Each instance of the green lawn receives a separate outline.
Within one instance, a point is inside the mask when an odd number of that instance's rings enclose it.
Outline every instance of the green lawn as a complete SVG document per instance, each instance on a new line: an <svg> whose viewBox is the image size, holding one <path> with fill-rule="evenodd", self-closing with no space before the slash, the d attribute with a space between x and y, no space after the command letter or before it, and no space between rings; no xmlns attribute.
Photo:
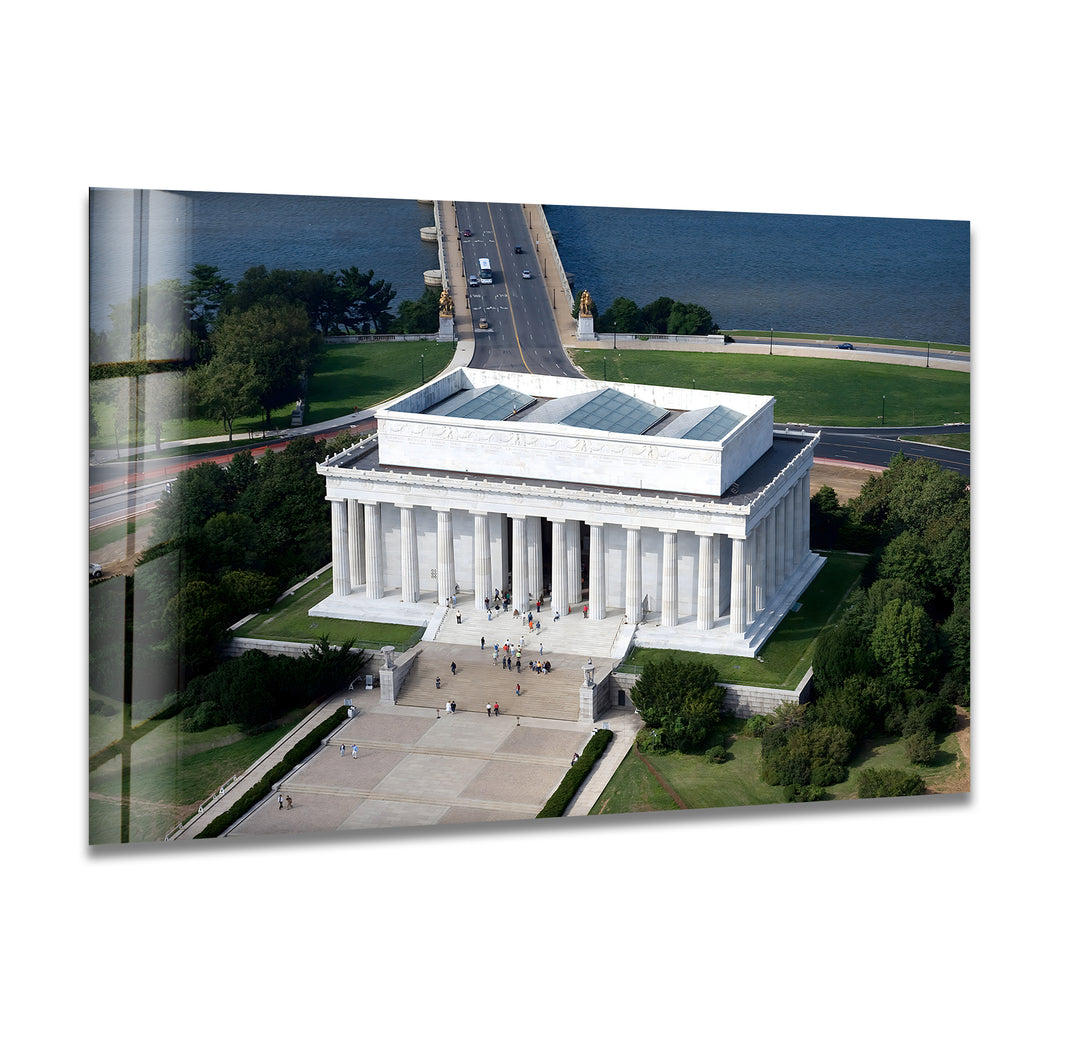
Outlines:
<svg viewBox="0 0 1080 1043"><path fill-rule="evenodd" d="M431 379L452 361L456 344L430 341L327 345L309 382L307 423L319 423L371 407L421 384L422 378Z"/></svg>
<svg viewBox="0 0 1080 1043"><path fill-rule="evenodd" d="M762 661L744 657L715 655L693 652L678 652L678 657L705 660L716 667L722 680L734 683L765 687L795 689L811 664L814 643L819 633L836 611L857 579L867 559L862 556L837 552L828 554L826 564L802 596L799 611L790 611L759 654ZM649 660L675 654L668 650L635 647L622 665L624 669L638 673Z"/></svg>
<svg viewBox="0 0 1080 1043"><path fill-rule="evenodd" d="M873 426L881 424L882 399L885 395L885 425L928 425L970 421L970 377L969 373L869 362L850 362L846 360L689 352L584 349L574 352L574 361L593 379L605 379L660 386L695 387L710 390L775 396L775 420L835 426Z"/></svg>
<svg viewBox="0 0 1080 1043"><path fill-rule="evenodd" d="M422 384L421 377L431 378L450 363L457 345L432 341L327 345L317 362L309 380L306 424L323 422L370 407ZM192 416L182 373L160 373L139 378L139 395L136 405L144 426L129 439L123 420L131 405L132 381L125 377L90 381L90 403L99 429L91 441L91 448L107 449L132 445L155 445L159 420L161 442L217 436L227 437L220 420ZM238 419L234 424L234 436L261 433L265 427L262 414ZM268 430L289 429L293 403L274 411Z"/></svg>
<svg viewBox="0 0 1080 1043"><path fill-rule="evenodd" d="M127 779L130 820L128 842L158 841L196 810L198 805L235 774L246 769L312 709L308 707L288 714L274 730L246 737L233 725L193 734L180 731L177 719L166 720L131 743L130 764ZM124 792L125 760L118 755L89 774L89 843L116 843L121 841L121 800ZM94 715L91 715L91 734L94 730Z"/></svg>
<svg viewBox="0 0 1080 1043"><path fill-rule="evenodd" d="M355 621L307 616L308 610L332 593L332 572L327 569L283 599L268 612L257 614L233 632L234 636L269 640L313 642L325 634L332 644L341 644L350 639L354 640L354 647L375 649L392 644L400 650L410 647L422 638L424 628L407 625Z"/></svg>
<svg viewBox="0 0 1080 1043"><path fill-rule="evenodd" d="M743 723L732 718L725 722L734 738L728 748L727 758L720 764L708 763L703 756L673 752L648 755L649 763L679 796L687 807L694 809L759 805L785 802L782 787L769 786L761 781L759 767L761 741L741 734ZM856 798L859 771L867 767L895 769L918 772L929 785L947 780L956 770L960 754L956 734L950 733L941 740L935 763L928 767L911 765L906 755L903 739L884 738L866 743L850 764L848 781L826 788L831 800ZM678 806L632 749L624 759L589 814L613 814L644 811L675 810Z"/></svg>

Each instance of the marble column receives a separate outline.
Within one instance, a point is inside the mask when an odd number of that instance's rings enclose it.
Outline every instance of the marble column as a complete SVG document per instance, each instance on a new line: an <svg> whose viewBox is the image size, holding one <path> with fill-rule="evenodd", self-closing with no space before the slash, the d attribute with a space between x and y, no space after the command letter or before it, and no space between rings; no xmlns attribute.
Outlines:
<svg viewBox="0 0 1080 1043"><path fill-rule="evenodd" d="M349 553L348 507L345 500L333 499L331 503L332 523L332 564L333 594L348 596L351 592L351 575Z"/></svg>
<svg viewBox="0 0 1080 1043"><path fill-rule="evenodd" d="M537 516L529 516L527 520L527 578L528 588L525 592L527 601L530 597L534 601L541 597L543 592L543 567L541 518Z"/></svg>
<svg viewBox="0 0 1080 1043"><path fill-rule="evenodd" d="M730 537L731 547L730 622L730 629L733 635L740 636L744 634L748 626L746 600L746 536L734 535Z"/></svg>
<svg viewBox="0 0 1080 1043"><path fill-rule="evenodd" d="M485 599L490 597L493 590L491 564L491 546L489 522L487 512L478 512L473 514L474 524L473 554L474 568L474 608L483 611Z"/></svg>
<svg viewBox="0 0 1080 1043"><path fill-rule="evenodd" d="M512 557L511 576L512 608L527 612L528 608L528 560L527 521L526 517L512 517Z"/></svg>
<svg viewBox="0 0 1080 1043"><path fill-rule="evenodd" d="M366 584L365 589L366 597L370 599L381 599L385 594L384 579L382 525L381 520L381 503L364 503L365 532L365 566Z"/></svg>
<svg viewBox="0 0 1080 1043"><path fill-rule="evenodd" d="M730 607L731 589L731 539L727 535L721 534L716 537L714 542L718 543L716 558L716 567L717 617L722 616L728 613Z"/></svg>
<svg viewBox="0 0 1080 1043"><path fill-rule="evenodd" d="M606 592L606 568L605 553L606 549L604 528L602 524L590 524L589 587L589 620L605 618Z"/></svg>
<svg viewBox="0 0 1080 1043"><path fill-rule="evenodd" d="M766 576L765 595L767 601L771 599L777 589L779 577L776 567L776 511L774 507L769 513L764 523L766 531L766 557L765 562Z"/></svg>
<svg viewBox="0 0 1080 1043"><path fill-rule="evenodd" d="M626 555L625 612L628 622L632 624L640 623L642 618L642 580L640 538L640 528L631 526L625 527L627 548Z"/></svg>
<svg viewBox="0 0 1080 1043"><path fill-rule="evenodd" d="M783 538L784 548L784 578L789 577L794 570L795 560L795 501L794 490L790 490L785 499L784 534Z"/></svg>
<svg viewBox="0 0 1080 1043"><path fill-rule="evenodd" d="M452 518L451 512L447 510L437 510L437 584L439 605L446 607L447 601L456 593L456 582L454 556Z"/></svg>
<svg viewBox="0 0 1080 1043"><path fill-rule="evenodd" d="M767 603L767 527L760 523L755 531L754 550L754 573L753 596L754 612L755 618L764 611Z"/></svg>
<svg viewBox="0 0 1080 1043"><path fill-rule="evenodd" d="M350 583L355 587L363 586L364 581L364 529L363 506L357 501L349 498L348 505Z"/></svg>
<svg viewBox="0 0 1080 1043"><path fill-rule="evenodd" d="M581 527L579 520L573 519L566 522L567 561L566 562L568 589L568 603L577 603L582 601Z"/></svg>
<svg viewBox="0 0 1080 1043"><path fill-rule="evenodd" d="M677 532L672 530L661 530L663 539L661 615L661 627L676 627L678 623L678 551Z"/></svg>
<svg viewBox="0 0 1080 1043"><path fill-rule="evenodd" d="M419 598L419 568L416 524L414 507L410 505L399 504L401 541L400 549L401 559L401 600L407 604L416 603Z"/></svg>
<svg viewBox="0 0 1080 1043"><path fill-rule="evenodd" d="M552 519L551 580L551 609L553 616L556 612L565 616L569 603L567 572L566 525L564 520Z"/></svg>
<svg viewBox="0 0 1080 1043"><path fill-rule="evenodd" d="M698 585L697 608L697 630L711 630L714 619L713 556L713 534L706 532L698 532L699 543L698 548Z"/></svg>
<svg viewBox="0 0 1080 1043"><path fill-rule="evenodd" d="M800 533L796 549L796 561L800 563L809 551L810 526L809 495L809 473L801 477L797 486L800 522Z"/></svg>

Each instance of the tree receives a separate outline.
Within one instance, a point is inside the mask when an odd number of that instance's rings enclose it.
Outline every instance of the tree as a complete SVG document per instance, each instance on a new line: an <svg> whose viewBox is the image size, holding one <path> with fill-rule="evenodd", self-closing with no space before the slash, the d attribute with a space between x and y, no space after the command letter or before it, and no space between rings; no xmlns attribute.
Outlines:
<svg viewBox="0 0 1080 1043"><path fill-rule="evenodd" d="M668 316L668 327L667 331L669 335L707 335L714 324L710 313L707 309L700 305L675 302Z"/></svg>
<svg viewBox="0 0 1080 1043"><path fill-rule="evenodd" d="M718 722L722 709L723 689L719 686L717 669L708 663L667 656L647 662L631 696L635 707L648 727L661 729L662 746L683 751L699 748L707 742L709 734Z"/></svg>
<svg viewBox="0 0 1080 1043"><path fill-rule="evenodd" d="M430 286L418 301L403 301L399 307L398 317L390 325L389 331L393 333L414 334L437 333L439 328L439 309L440 291Z"/></svg>
<svg viewBox="0 0 1080 1043"><path fill-rule="evenodd" d="M884 606L871 635L870 644L876 658L881 665L885 678L900 688L919 688L932 679L938 655L932 624L922 607L909 601L894 598Z"/></svg>
<svg viewBox="0 0 1080 1043"><path fill-rule="evenodd" d="M612 304L603 314L597 316L594 327L597 332L610 332L624 331L629 335L640 331L643 325L640 311L634 301L622 296L615 298Z"/></svg>
<svg viewBox="0 0 1080 1043"><path fill-rule="evenodd" d="M201 580L195 580L185 584L167 606L163 618L163 626L173 642L183 663L194 672L202 672L213 664L218 646L225 633L229 620L228 605L214 585Z"/></svg>
<svg viewBox="0 0 1080 1043"><path fill-rule="evenodd" d="M188 282L184 287L184 304L189 324L200 342L206 341L219 312L226 302L233 289L233 284L222 276L218 267L207 264L196 264L190 269Z"/></svg>
<svg viewBox="0 0 1080 1043"><path fill-rule="evenodd" d="M663 296L641 308L641 332L663 334L668 332L668 319L675 302L671 297Z"/></svg>
<svg viewBox="0 0 1080 1043"><path fill-rule="evenodd" d="M256 303L246 311L230 313L220 321L211 339L214 353L208 367L234 365L251 367L252 381L243 387L251 390L265 414L265 423L271 424L271 411L299 398L301 394L301 380L320 348L320 338L310 327L306 311L298 304L274 303ZM240 380L240 371L234 371L233 380ZM210 388L200 387L204 394L210 395Z"/></svg>
<svg viewBox="0 0 1080 1043"><path fill-rule="evenodd" d="M386 332L392 319L389 307L397 292L384 280L374 280L374 269L362 273L355 265L339 272L338 280L343 303L343 324L353 332L369 333L372 328L377 332Z"/></svg>
<svg viewBox="0 0 1080 1043"><path fill-rule="evenodd" d="M231 442L233 434L233 425L240 417L252 415L260 406L259 390L262 385L253 362L233 358L223 355L214 358L206 365L191 371L189 385L194 404L204 415L220 418Z"/></svg>
<svg viewBox="0 0 1080 1043"><path fill-rule="evenodd" d="M827 549L835 547L841 529L846 519L846 512L840 503L835 490L829 486L822 486L810 501L810 541L812 546Z"/></svg>

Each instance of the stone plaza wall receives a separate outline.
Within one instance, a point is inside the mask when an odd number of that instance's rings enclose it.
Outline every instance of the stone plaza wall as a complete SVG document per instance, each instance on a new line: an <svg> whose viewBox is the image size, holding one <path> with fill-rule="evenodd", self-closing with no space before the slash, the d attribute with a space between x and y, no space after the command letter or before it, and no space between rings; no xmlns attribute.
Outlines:
<svg viewBox="0 0 1080 1043"><path fill-rule="evenodd" d="M809 696L812 670L808 670L795 690L778 689L722 683L725 693L723 704L724 710L743 720L757 715L770 713L785 702L801 703ZM614 706L617 701L617 693L620 689L625 693L626 705L632 706L632 689L640 675L633 673L621 673L613 672L610 676L611 697L609 702Z"/></svg>

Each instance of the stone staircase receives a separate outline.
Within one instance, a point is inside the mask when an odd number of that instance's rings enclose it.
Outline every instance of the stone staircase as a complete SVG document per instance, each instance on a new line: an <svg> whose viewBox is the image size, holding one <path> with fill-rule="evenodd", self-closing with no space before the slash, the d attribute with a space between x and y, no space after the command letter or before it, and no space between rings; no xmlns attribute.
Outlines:
<svg viewBox="0 0 1080 1043"><path fill-rule="evenodd" d="M545 650L544 659L552 664L549 674L536 674L528 669L529 658L539 658L538 653L526 647L522 654L521 671L503 669L500 656L493 665L491 649L441 642L420 644L414 664L398 696L398 705L427 707L444 714L447 700L455 700L458 713L467 712L486 713L486 704L498 702L501 714L570 721L579 720L579 695L586 659L577 654ZM598 680L615 665L611 660L594 659ZM436 690L435 679L438 675L442 686ZM517 685L521 685L521 696L514 693ZM451 663L457 663L456 675L451 670Z"/></svg>

